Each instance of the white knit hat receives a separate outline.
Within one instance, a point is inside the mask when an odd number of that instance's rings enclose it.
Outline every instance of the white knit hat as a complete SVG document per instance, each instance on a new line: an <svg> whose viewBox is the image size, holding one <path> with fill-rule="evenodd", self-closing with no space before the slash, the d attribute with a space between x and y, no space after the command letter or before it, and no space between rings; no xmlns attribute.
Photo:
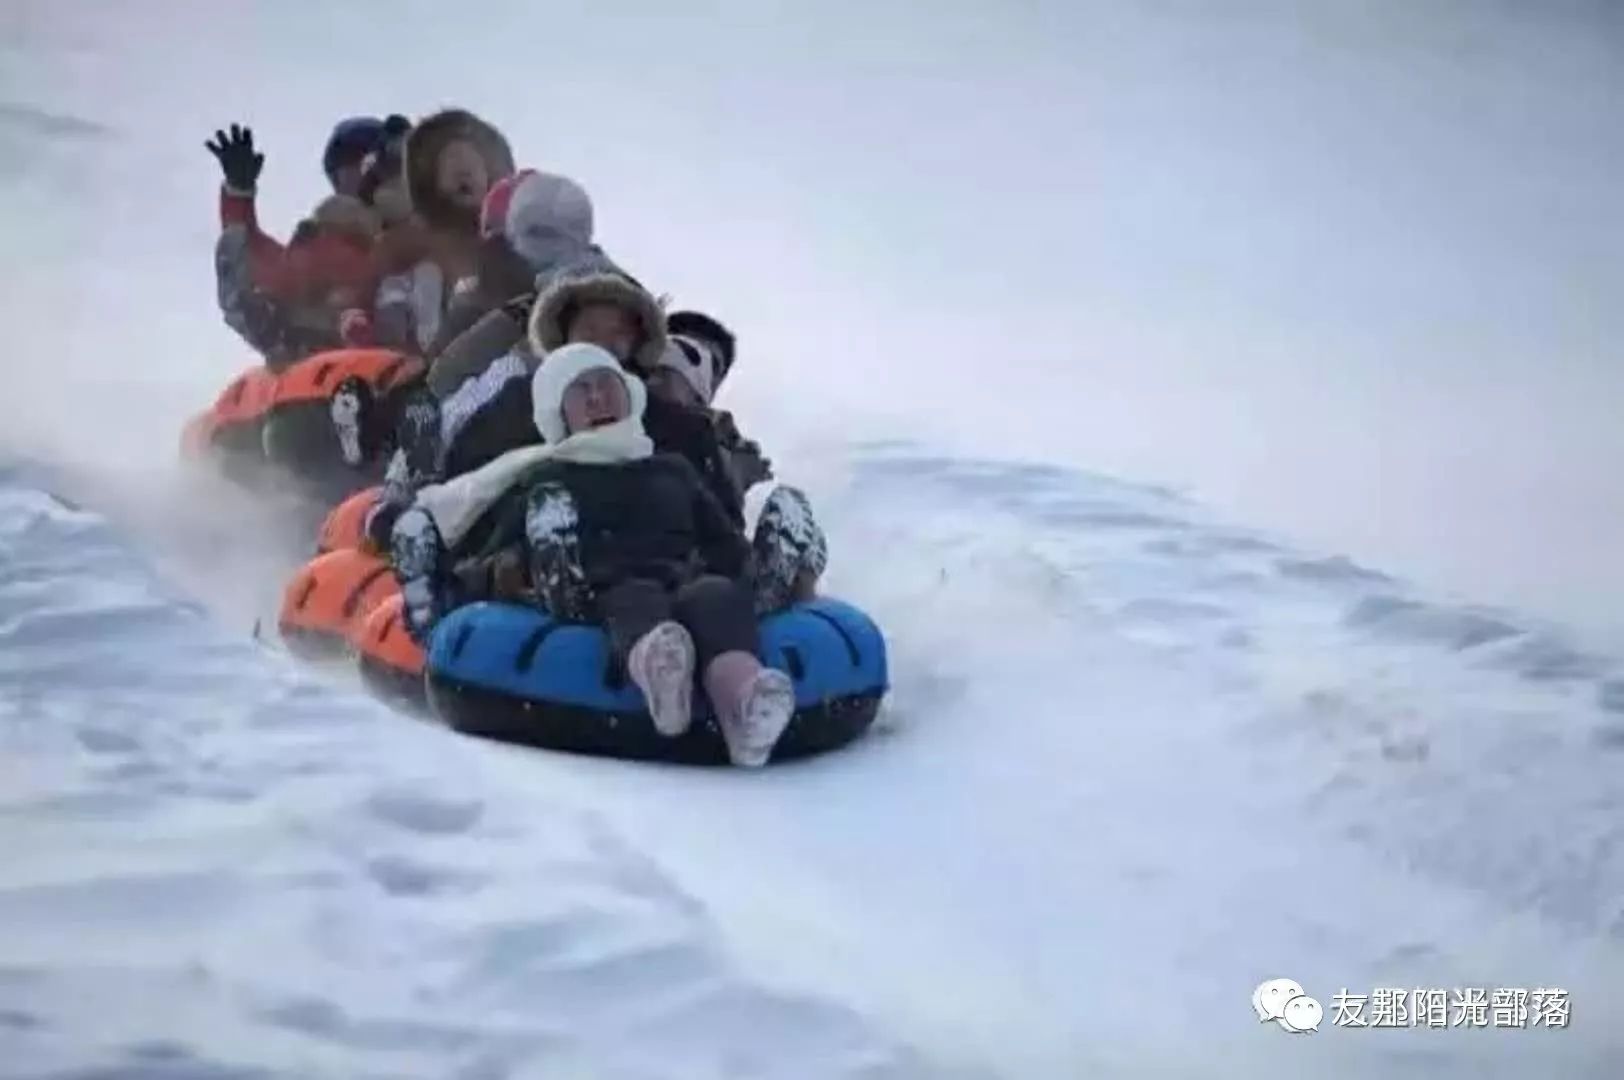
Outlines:
<svg viewBox="0 0 1624 1080"><path fill-rule="evenodd" d="M492 186L481 209L481 234L487 236L500 234L512 250L537 273L580 258L591 246L594 229L594 211L589 195L578 183L566 177L525 168Z"/></svg>
<svg viewBox="0 0 1624 1080"><path fill-rule="evenodd" d="M641 421L646 404L646 390L641 380L625 372L612 354L599 346L587 343L576 343L562 346L547 353L532 379L532 407L535 426L548 444L559 443L569 434L562 413L563 396L569 385L585 372L606 367L621 377L626 386L630 405L629 416Z"/></svg>

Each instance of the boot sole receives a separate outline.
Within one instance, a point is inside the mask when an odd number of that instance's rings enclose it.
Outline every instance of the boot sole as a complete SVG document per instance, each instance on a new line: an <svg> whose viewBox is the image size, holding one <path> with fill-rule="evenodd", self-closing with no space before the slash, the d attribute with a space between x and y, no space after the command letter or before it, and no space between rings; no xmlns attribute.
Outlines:
<svg viewBox="0 0 1624 1080"><path fill-rule="evenodd" d="M680 736L690 728L692 720L692 688L695 658L691 639L684 633L679 637L677 631L664 635L682 645L669 645L664 641L650 642L650 652L654 654L646 666L646 686L643 680L637 680L649 705L651 718L657 731L666 738Z"/></svg>
<svg viewBox="0 0 1624 1080"><path fill-rule="evenodd" d="M794 686L783 673L773 672L778 677L763 680L754 687L744 707L739 728L726 739L733 764L743 767L756 768L767 764L774 748L793 717L795 706Z"/></svg>

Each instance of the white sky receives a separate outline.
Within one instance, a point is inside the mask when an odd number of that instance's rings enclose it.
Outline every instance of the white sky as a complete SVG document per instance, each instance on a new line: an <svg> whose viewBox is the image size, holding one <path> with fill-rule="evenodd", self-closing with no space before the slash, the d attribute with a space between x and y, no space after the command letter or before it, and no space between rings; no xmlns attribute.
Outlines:
<svg viewBox="0 0 1624 1080"><path fill-rule="evenodd" d="M1624 647L1624 452L1619 177L1624 160L1624 9L1605 3L1148 3L685 4L386 3L377 5L23 2L0 7L0 183L9 206L1 319L18 337L5 363L16 389L0 407L8 442L91 441L121 461L168 456L180 417L204 403L247 357L214 317L210 264L215 166L200 145L215 125L250 120L269 154L261 208L279 232L320 195L319 144L336 115L466 104L503 126L524 163L574 174L595 194L603 244L646 282L737 324L746 352L730 401L769 442L796 429L926 435L975 452L1026 454L1183 486L1233 516L1469 596L1563 617Z"/></svg>

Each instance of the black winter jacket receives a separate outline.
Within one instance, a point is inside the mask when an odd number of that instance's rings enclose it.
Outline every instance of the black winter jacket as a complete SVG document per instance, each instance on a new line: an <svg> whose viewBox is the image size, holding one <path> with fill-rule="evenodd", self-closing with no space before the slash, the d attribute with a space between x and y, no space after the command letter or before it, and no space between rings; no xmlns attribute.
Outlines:
<svg viewBox="0 0 1624 1080"><path fill-rule="evenodd" d="M577 511L581 563L588 583L598 593L632 577L652 579L673 590L706 572L740 580L748 574L749 548L746 539L687 460L676 454L658 453L650 457L618 465L598 465L548 462L527 477L524 485L508 491L459 547L472 557L459 560L457 575L474 598L488 586L490 568L496 559L529 552L524 522L531 494L541 484L559 483L571 494Z"/></svg>
<svg viewBox="0 0 1624 1080"><path fill-rule="evenodd" d="M643 417L644 429L660 452L681 455L694 468L736 529L743 529L743 498L730 469L709 411L673 403L650 394Z"/></svg>

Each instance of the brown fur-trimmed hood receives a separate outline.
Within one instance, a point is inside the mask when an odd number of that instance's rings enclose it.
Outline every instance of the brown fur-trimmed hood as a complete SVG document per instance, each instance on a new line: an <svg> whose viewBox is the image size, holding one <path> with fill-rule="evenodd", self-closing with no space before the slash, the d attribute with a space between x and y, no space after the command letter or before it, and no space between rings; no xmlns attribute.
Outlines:
<svg viewBox="0 0 1624 1080"><path fill-rule="evenodd" d="M564 344L566 335L562 324L566 309L599 302L611 303L633 311L642 327L644 340L629 363L641 373L654 371L667 344L664 312L653 296L623 274L606 269L599 263L571 271L560 272L542 287L530 314L529 337L532 350L540 357Z"/></svg>
<svg viewBox="0 0 1624 1080"><path fill-rule="evenodd" d="M509 143L499 130L472 113L461 109L445 109L424 119L413 128L407 138L404 157L407 188L413 210L424 223L433 228L478 233L478 208L464 209L449 202L436 190L435 177L441 150L452 141L462 138L475 146L486 164L491 184L515 172L515 162Z"/></svg>

